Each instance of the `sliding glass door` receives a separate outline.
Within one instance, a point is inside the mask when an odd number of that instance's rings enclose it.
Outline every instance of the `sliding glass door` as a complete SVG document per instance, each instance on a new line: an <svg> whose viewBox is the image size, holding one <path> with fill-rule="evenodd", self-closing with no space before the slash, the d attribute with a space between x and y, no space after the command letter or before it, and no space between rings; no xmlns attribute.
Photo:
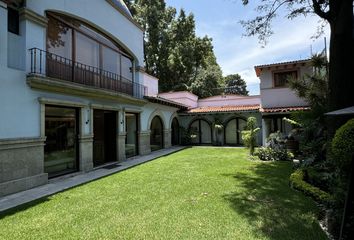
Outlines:
<svg viewBox="0 0 354 240"><path fill-rule="evenodd" d="M44 162L44 171L49 174L49 177L52 177L77 171L78 169L77 153L78 149L78 142L77 138L78 134L78 109L65 107L53 106L47 106L45 108L45 129L46 141L44 151L45 151Z"/></svg>

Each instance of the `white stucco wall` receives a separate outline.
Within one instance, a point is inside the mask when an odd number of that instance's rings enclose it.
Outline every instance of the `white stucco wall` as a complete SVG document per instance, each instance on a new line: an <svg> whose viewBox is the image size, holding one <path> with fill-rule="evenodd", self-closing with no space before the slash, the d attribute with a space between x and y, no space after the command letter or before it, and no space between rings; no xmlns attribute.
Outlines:
<svg viewBox="0 0 354 240"><path fill-rule="evenodd" d="M34 22L24 19L20 20L20 33L17 37L7 32L7 15L6 4L0 1L1 5L0 10L0 55L0 110L1 114L0 123L0 139L7 139L39 137L41 133L40 130L41 119L39 98L53 99L63 101L69 101L86 105L81 112L82 114L82 134L89 134L93 132L90 126L91 116L90 104L110 106L121 109L119 116L121 119L123 108L135 109L139 112L143 111L141 107L130 105L124 105L116 101L103 101L101 100L34 90L29 87L26 82L26 76L30 69L30 59L28 49L35 47L42 49L46 49L46 28ZM46 10L50 10L57 11L82 18L92 23L102 31L108 33L114 39L129 50L135 57L136 64L143 64L143 32L135 25L109 4L105 1L99 0L74 0L76 1L66 0L57 1L49 0L27 0L27 8L43 16ZM119 131L124 131L124 126L119 126ZM143 116L148 113L142 113Z"/></svg>
<svg viewBox="0 0 354 240"><path fill-rule="evenodd" d="M300 106L304 106L308 105L305 101L297 96L293 91L288 88L273 88L269 89L265 89L261 90L261 97L262 107L264 108L281 107Z"/></svg>
<svg viewBox="0 0 354 240"><path fill-rule="evenodd" d="M155 77L143 72L143 73L140 74L143 81L142 81L144 86L147 87L147 96L156 96L158 93L158 79Z"/></svg>
<svg viewBox="0 0 354 240"><path fill-rule="evenodd" d="M148 131L150 128L150 122L155 115L156 115L160 116L163 122L164 128L165 129L169 129L171 128L170 124L172 115L179 109L171 107L153 103L149 103L145 105L144 104L143 110L141 113L141 131Z"/></svg>
<svg viewBox="0 0 354 240"><path fill-rule="evenodd" d="M170 92L160 93L159 96L163 98L171 100L185 105L191 107L189 108L194 108L198 106L198 96L186 91L179 91L177 92Z"/></svg>

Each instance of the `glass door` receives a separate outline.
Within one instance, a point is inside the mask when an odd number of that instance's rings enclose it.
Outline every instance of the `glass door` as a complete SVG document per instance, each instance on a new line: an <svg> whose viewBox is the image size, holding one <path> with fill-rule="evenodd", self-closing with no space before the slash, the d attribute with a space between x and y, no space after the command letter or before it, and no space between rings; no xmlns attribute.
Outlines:
<svg viewBox="0 0 354 240"><path fill-rule="evenodd" d="M53 177L77 171L78 169L77 153L78 145L78 111L76 108L72 108L55 106L47 106L45 108L45 129L46 141L44 149L45 154L44 157L44 171L48 173L49 177Z"/></svg>

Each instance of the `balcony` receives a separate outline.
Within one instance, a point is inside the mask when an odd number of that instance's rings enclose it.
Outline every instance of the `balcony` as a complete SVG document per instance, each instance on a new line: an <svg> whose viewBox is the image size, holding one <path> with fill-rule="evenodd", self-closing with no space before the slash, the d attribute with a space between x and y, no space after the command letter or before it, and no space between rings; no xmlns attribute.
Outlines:
<svg viewBox="0 0 354 240"><path fill-rule="evenodd" d="M29 50L30 52L30 76L36 76L45 77L47 81L52 81L72 83L76 86L81 86L88 87L93 89L106 90L112 95L112 93L122 93L135 98L142 99L147 93L147 87L137 83L135 83L125 78L121 75L83 64L71 60L46 51L37 48L33 48Z"/></svg>

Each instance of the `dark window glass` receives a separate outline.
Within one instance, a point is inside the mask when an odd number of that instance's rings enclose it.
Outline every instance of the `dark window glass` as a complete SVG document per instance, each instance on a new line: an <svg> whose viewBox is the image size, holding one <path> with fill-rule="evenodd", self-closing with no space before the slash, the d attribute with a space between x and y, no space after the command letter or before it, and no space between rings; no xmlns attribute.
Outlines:
<svg viewBox="0 0 354 240"><path fill-rule="evenodd" d="M62 68L66 68L67 65L72 66L71 59L80 64L76 65L78 69L75 77L85 76L85 78L94 81L95 76L91 77L90 70L94 74L98 73L100 69L108 72L103 73L109 80L122 78L129 81L133 81L133 76L132 69L133 65L132 58L130 57L124 52L111 40L103 34L91 28L84 23L66 16L50 13L48 15L48 27L47 50L61 57L56 56L52 57L56 62L60 61L66 63L60 67ZM60 73L68 73L67 69L63 69ZM88 65L83 67L81 64ZM68 79L73 76L69 75ZM90 68L94 67L98 69ZM124 86L126 88L130 87Z"/></svg>
<svg viewBox="0 0 354 240"><path fill-rule="evenodd" d="M100 47L99 49L99 44L95 41L78 32L76 32L76 61L80 63L94 67L99 68L99 58L100 52L99 54Z"/></svg>
<svg viewBox="0 0 354 240"><path fill-rule="evenodd" d="M78 167L77 160L77 122L78 110L74 108L47 106L45 108L45 135L46 135L44 163L44 171L51 177L77 171Z"/></svg>
<svg viewBox="0 0 354 240"><path fill-rule="evenodd" d="M297 78L297 71L286 71L282 72L278 72L274 73L274 87L283 87L287 86L288 80L292 78Z"/></svg>
<svg viewBox="0 0 354 240"><path fill-rule="evenodd" d="M120 56L117 52L112 50L112 49L105 47L103 47L102 50L102 66L105 71L107 71L120 75Z"/></svg>
<svg viewBox="0 0 354 240"><path fill-rule="evenodd" d="M8 31L10 32L18 35L19 33L19 12L17 10L10 8L8 8Z"/></svg>
<svg viewBox="0 0 354 240"><path fill-rule="evenodd" d="M126 113L125 115L126 129L126 140L125 147L126 157L128 158L134 156L136 156L138 154L137 147L137 141L138 121L138 115L134 113Z"/></svg>
<svg viewBox="0 0 354 240"><path fill-rule="evenodd" d="M121 73L123 78L127 80L131 81L133 80L132 67L132 61L128 58L122 55L121 60L121 68L122 73Z"/></svg>

